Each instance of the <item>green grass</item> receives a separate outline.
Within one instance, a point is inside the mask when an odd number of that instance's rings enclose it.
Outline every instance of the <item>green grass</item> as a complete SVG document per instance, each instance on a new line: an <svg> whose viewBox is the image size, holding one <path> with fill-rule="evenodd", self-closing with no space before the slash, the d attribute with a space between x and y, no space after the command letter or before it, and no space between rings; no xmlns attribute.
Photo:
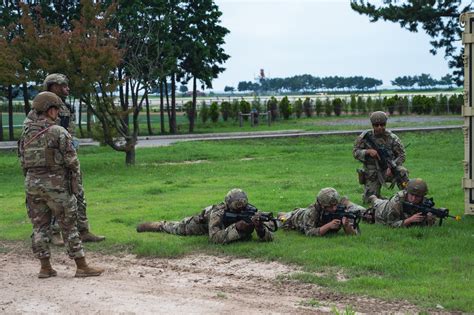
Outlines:
<svg viewBox="0 0 474 315"><path fill-rule="evenodd" d="M252 203L262 210L278 212L306 206L312 202L321 187L333 186L356 202L361 200L362 187L357 184L356 168L360 165L350 156L355 137L327 136L328 137L204 142L186 142L167 147L137 150L137 166L128 168L124 166L124 155L107 148L81 148L79 156L83 170L89 217L93 231L107 236L107 240L99 244L86 244L87 249L112 253L128 251L144 256L176 257L195 252L231 255L300 265L303 271L286 277L321 285L337 292L361 294L388 299L405 299L428 311L439 304L449 310L474 312L474 217L463 217L463 221L446 220L442 227L402 229L393 229L382 226L361 224L362 235L358 237L337 236L321 238L309 238L299 233L278 231L273 243L243 242L224 246L209 244L206 236L182 237L160 233L135 233L135 227L139 222L158 219L176 220L197 213L205 206L222 201L229 188L240 187L247 192ZM461 187L463 151L463 134L458 131L423 133L404 133L399 135L404 143L409 143L406 165L413 177L422 177L428 182L430 193L435 199L437 206L448 207L454 215L463 214L463 191ZM0 240L28 241L31 231L31 225L26 215L24 204L23 177L14 153L0 152ZM182 163L201 160L201 163ZM339 280L341 274L346 281Z"/></svg>

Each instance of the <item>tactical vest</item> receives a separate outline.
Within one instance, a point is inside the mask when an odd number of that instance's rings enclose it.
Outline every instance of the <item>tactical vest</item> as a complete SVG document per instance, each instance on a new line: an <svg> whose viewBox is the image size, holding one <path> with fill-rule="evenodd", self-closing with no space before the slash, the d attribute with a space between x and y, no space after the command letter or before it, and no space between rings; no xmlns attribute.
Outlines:
<svg viewBox="0 0 474 315"><path fill-rule="evenodd" d="M19 153L23 169L38 168L43 168L60 167L64 165L64 160L63 156L59 150L58 141L57 137L53 131L56 125L50 125L42 121L28 124L24 131L24 133L20 142Z"/></svg>

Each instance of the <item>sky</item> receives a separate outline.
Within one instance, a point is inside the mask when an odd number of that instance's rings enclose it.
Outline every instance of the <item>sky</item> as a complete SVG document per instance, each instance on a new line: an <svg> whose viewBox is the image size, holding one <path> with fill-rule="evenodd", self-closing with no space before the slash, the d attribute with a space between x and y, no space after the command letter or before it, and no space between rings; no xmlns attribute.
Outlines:
<svg viewBox="0 0 474 315"><path fill-rule="evenodd" d="M401 28L397 23L381 21L371 23L367 16L359 14L351 9L350 0L214 0L222 13L221 25L229 29L230 33L225 37L224 51L231 56L223 65L226 69L213 83L214 91L222 91L226 85L236 87L240 81L254 81L259 74L260 69L264 69L266 77L290 77L295 75L308 74L321 77L332 76L354 76L359 75L383 80L383 87L391 86L390 81L400 76L427 73L437 80L451 71L441 49L436 56L430 53L430 37L423 32L413 33Z"/></svg>

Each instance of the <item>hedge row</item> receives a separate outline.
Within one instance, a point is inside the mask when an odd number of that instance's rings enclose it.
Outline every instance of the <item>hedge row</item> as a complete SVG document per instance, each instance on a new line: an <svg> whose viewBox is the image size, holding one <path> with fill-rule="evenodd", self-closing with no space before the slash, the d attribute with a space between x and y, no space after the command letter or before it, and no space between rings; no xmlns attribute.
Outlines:
<svg viewBox="0 0 474 315"><path fill-rule="evenodd" d="M308 97L303 100L300 98L291 103L286 95L279 102L274 96L265 102L262 102L257 98L250 102L243 99L239 100L235 99L231 102L223 101L219 104L216 100L209 105L203 102L200 106L199 113L196 113L204 124L210 119L213 122L217 122L221 116L224 121L231 119L237 120L239 113L249 114L252 111L260 112L269 111L273 122L278 119L288 119L291 117L299 118L303 116L309 117L322 115L329 116L333 115L338 116L342 114L351 115L367 114L374 111L384 111L389 113L402 115L411 113L418 114L460 114L463 103L463 94L449 96L443 95L430 97L423 95L413 96L410 100L407 96L401 97L397 95L391 97L375 98L370 97L364 98L360 96L351 95L350 99L335 98L333 99L326 98L325 100L318 99L314 100ZM192 104L190 101L184 104L184 109L189 118ZM247 115L243 118L247 119Z"/></svg>

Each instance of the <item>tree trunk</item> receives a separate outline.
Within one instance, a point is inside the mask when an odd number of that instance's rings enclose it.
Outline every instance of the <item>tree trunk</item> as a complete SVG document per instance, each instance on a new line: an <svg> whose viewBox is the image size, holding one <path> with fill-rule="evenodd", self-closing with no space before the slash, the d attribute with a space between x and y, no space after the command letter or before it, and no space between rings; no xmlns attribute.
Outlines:
<svg viewBox="0 0 474 315"><path fill-rule="evenodd" d="M146 106L147 122L149 136L153 134L151 124L150 109L149 102L148 89L149 88L145 87L145 100Z"/></svg>
<svg viewBox="0 0 474 315"><path fill-rule="evenodd" d="M28 114L31 109L29 102L29 95L27 83L25 81L22 86L23 90L23 94L24 104L25 115L29 115Z"/></svg>
<svg viewBox="0 0 474 315"><path fill-rule="evenodd" d="M196 111L197 105L196 107L197 95L197 80L195 76L193 79L193 89L192 100L191 117L189 117L190 124L189 127L189 131L191 134L194 130L195 120L196 115Z"/></svg>
<svg viewBox="0 0 474 315"><path fill-rule="evenodd" d="M3 127L3 122L2 111L0 107L0 141L3 141L4 140Z"/></svg>
<svg viewBox="0 0 474 315"><path fill-rule="evenodd" d="M132 147L131 149L125 152L126 154L126 166L131 166L135 165L135 147Z"/></svg>
<svg viewBox="0 0 474 315"><path fill-rule="evenodd" d="M176 119L176 99L175 95L176 91L176 83L175 74L172 74L171 81L171 109L170 128L170 133L172 134L176 134L177 132Z"/></svg>
<svg viewBox="0 0 474 315"><path fill-rule="evenodd" d="M92 133L91 126L91 122L92 112L90 108L90 105L88 105L87 108L87 129L88 137L91 137Z"/></svg>
<svg viewBox="0 0 474 315"><path fill-rule="evenodd" d="M165 91L166 101L166 105L168 118L168 122L169 126L171 124L171 120L170 107L169 98L168 87L166 79L165 79L164 83ZM171 132L171 125L170 127L170 134Z"/></svg>
<svg viewBox="0 0 474 315"><path fill-rule="evenodd" d="M12 85L8 85L8 114L9 134L9 140L12 141L14 140L14 136L13 117L13 89Z"/></svg>
<svg viewBox="0 0 474 315"><path fill-rule="evenodd" d="M82 99L79 99L79 103L78 116L78 126L80 131L80 135L82 139L84 136L83 130L82 127Z"/></svg>
<svg viewBox="0 0 474 315"><path fill-rule="evenodd" d="M160 126L161 134L163 134L165 133L164 116L164 105L163 86L163 82L160 78Z"/></svg>

